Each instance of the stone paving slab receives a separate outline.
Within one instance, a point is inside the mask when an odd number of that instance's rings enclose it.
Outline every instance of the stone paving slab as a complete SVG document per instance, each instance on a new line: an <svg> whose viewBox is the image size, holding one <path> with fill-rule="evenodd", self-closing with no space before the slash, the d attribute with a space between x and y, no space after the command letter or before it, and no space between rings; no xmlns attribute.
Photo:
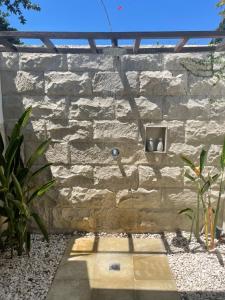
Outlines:
<svg viewBox="0 0 225 300"><path fill-rule="evenodd" d="M92 237L88 238L74 237L70 242L55 276L53 283L47 297L47 300L144 300L178 300L179 298L175 283L170 270L163 242L159 239L140 239L103 237L97 238Z"/></svg>

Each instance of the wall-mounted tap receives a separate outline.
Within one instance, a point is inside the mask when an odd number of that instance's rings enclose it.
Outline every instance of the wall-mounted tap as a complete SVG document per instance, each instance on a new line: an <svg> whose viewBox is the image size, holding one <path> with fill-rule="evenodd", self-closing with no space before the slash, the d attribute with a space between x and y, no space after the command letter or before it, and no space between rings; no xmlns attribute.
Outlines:
<svg viewBox="0 0 225 300"><path fill-rule="evenodd" d="M120 153L119 149L117 148L113 148L111 151L112 156L115 161L118 157Z"/></svg>

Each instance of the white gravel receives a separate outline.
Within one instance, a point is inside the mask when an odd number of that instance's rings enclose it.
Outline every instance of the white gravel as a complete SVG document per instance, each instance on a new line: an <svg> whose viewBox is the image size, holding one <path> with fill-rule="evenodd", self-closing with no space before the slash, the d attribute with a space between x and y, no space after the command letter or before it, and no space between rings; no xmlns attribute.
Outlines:
<svg viewBox="0 0 225 300"><path fill-rule="evenodd" d="M190 244L186 243L190 235L184 231L179 233L151 234L132 234L132 237L139 238L163 238L167 251L168 260L172 271L182 300L225 300L225 244L218 245L215 251L208 253L201 244L200 244L193 238ZM0 255L0 300L40 300L45 299L49 288L70 236L60 235L51 235L49 248L43 240L41 236L36 234L32 236L33 241L31 253L29 258L25 255L21 257L16 256L11 260L9 251ZM73 233L88 237L95 235L101 236L127 237L127 234L115 234L101 233L97 234L91 233L78 233Z"/></svg>
<svg viewBox="0 0 225 300"><path fill-rule="evenodd" d="M25 255L18 257L16 254L11 260L9 251L0 254L0 300L40 300L45 299L50 285L54 277L55 272L65 250L69 236L59 235L50 235L50 240L49 247L40 234L32 235L32 247L29 258Z"/></svg>

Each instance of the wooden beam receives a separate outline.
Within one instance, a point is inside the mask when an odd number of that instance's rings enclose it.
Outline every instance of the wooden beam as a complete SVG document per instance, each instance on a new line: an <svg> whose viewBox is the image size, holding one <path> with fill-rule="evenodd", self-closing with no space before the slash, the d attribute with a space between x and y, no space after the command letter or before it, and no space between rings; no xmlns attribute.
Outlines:
<svg viewBox="0 0 225 300"><path fill-rule="evenodd" d="M185 38L181 39L175 47L174 50L174 52L180 52L185 44L186 44L189 39L188 38Z"/></svg>
<svg viewBox="0 0 225 300"><path fill-rule="evenodd" d="M111 39L112 47L118 47L118 40L116 39Z"/></svg>
<svg viewBox="0 0 225 300"><path fill-rule="evenodd" d="M145 39L164 39L187 38L225 38L225 31L169 31L147 32L41 32L33 31L35 32L13 31L0 31L0 37L14 37L18 38L39 39L45 38L52 39L111 39L109 40L116 39L138 39L136 38Z"/></svg>
<svg viewBox="0 0 225 300"><path fill-rule="evenodd" d="M1 38L0 40L0 44L1 44L9 51L11 51L16 52L17 50L17 48L11 43L6 39L2 38L4 39Z"/></svg>
<svg viewBox="0 0 225 300"><path fill-rule="evenodd" d="M96 44L94 39L88 39L89 45L91 49L92 53L97 53L97 51Z"/></svg>
<svg viewBox="0 0 225 300"><path fill-rule="evenodd" d="M50 49L54 52L57 52L57 50L53 42L48 38L41 38L41 40L46 47Z"/></svg>
<svg viewBox="0 0 225 300"><path fill-rule="evenodd" d="M141 40L142 39L139 38L135 39L133 50L134 54L137 54L140 46Z"/></svg>
<svg viewBox="0 0 225 300"><path fill-rule="evenodd" d="M139 48L138 54L158 53L174 53L174 47L169 47L166 46L162 47L147 47ZM38 47L33 47L27 46L19 45L17 46L17 50L18 52L27 53L52 53L51 49L50 49L46 47L36 46ZM77 48L75 47L58 47L57 49L59 54L60 53L64 54L69 53L79 54L84 53L82 54L92 53L91 49L88 47ZM184 47L182 52L188 53L199 52L204 52L215 51L217 47L213 46L207 46L209 45L205 46L188 46ZM127 54L133 54L133 46L129 47L123 47L127 50ZM1 46L0 47L0 52L6 52L8 51L5 47ZM98 53L101 54L103 53L103 48L99 47L98 48Z"/></svg>

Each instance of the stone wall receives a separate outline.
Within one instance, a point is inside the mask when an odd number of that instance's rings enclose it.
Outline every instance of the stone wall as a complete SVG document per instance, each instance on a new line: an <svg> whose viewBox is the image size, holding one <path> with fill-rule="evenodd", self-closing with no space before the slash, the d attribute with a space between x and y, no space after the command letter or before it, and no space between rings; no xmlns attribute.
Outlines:
<svg viewBox="0 0 225 300"><path fill-rule="evenodd" d="M225 132L225 103L224 98L225 82L217 76L218 64L212 70L207 62L211 59L211 53L197 54L171 54L125 55L118 57L107 55L94 55L25 54L3 53L0 58L0 69L2 88L5 125L8 132L25 107L33 105L32 119L26 134L25 158L34 149L38 141L50 137L52 141L44 160L52 162L51 173L45 175L56 177L57 185L45 198L40 201L38 206L50 230L67 232L77 230L146 232L147 231L172 230L189 226L186 219L177 214L178 210L195 204L196 196L191 185L183 177L183 164L179 156L184 154L196 160L203 146L209 149L209 169L216 165ZM167 154L155 154L144 152L145 126L151 124L162 125L168 127ZM113 147L119 148L121 157L114 161L110 153Z"/></svg>

